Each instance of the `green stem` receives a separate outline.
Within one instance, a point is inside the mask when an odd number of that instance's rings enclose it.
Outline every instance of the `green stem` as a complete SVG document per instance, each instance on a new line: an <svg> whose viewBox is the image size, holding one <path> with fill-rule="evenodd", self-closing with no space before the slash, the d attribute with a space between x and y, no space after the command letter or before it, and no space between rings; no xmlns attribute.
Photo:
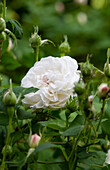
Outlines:
<svg viewBox="0 0 110 170"><path fill-rule="evenodd" d="M3 153L3 158L1 168L1 170L4 170L5 168L5 161L6 155L7 145L9 144L9 140L11 131L12 117L13 116L9 116L9 121L8 134L6 140L5 149Z"/></svg>
<svg viewBox="0 0 110 170"><path fill-rule="evenodd" d="M67 155L63 147L60 145L59 148L62 152L66 161L68 162L68 160L69 160Z"/></svg>
<svg viewBox="0 0 110 170"><path fill-rule="evenodd" d="M6 13L6 0L4 0L4 5L3 3L4 7L3 12L3 17L5 21Z"/></svg>
<svg viewBox="0 0 110 170"><path fill-rule="evenodd" d="M95 136L96 137L97 136L96 131L91 121L88 119L89 124L90 124L93 129Z"/></svg>
<svg viewBox="0 0 110 170"><path fill-rule="evenodd" d="M66 128L68 128L68 115L66 115ZM67 136L67 140L69 143L69 136Z"/></svg>
<svg viewBox="0 0 110 170"><path fill-rule="evenodd" d="M101 124L101 121L104 115L104 108L106 100L104 98L103 100L103 104L102 105L100 118L98 124L96 131L97 132L98 132L100 124Z"/></svg>
<svg viewBox="0 0 110 170"><path fill-rule="evenodd" d="M40 61L39 60L39 46L35 48L34 47L34 51L36 58L36 62Z"/></svg>
<svg viewBox="0 0 110 170"><path fill-rule="evenodd" d="M55 164L64 163L65 161L66 160L60 161L39 161L38 159L37 163L42 164Z"/></svg>
<svg viewBox="0 0 110 170"><path fill-rule="evenodd" d="M75 161L76 163L76 159L77 145L78 141L82 133L82 131L81 131L75 141L71 152L69 156L69 164L70 170L72 170L71 167L74 167ZM75 154L75 160L73 162L73 158Z"/></svg>
<svg viewBox="0 0 110 170"><path fill-rule="evenodd" d="M75 152L75 157L71 166L70 165L70 170L74 170L75 168L76 163L77 159L77 152Z"/></svg>

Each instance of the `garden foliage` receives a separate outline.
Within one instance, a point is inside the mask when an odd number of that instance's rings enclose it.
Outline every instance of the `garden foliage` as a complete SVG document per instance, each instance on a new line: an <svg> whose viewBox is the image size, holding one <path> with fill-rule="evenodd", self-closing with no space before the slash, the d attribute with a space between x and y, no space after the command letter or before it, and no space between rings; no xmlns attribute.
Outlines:
<svg viewBox="0 0 110 170"><path fill-rule="evenodd" d="M38 27L34 27L34 33L29 37L27 43L31 45L29 53L20 60L16 57L15 53L17 46L17 39L19 39L19 44L25 48L22 42L23 31L20 23L16 20L10 19L6 19L6 1L0 5L1 18L0 16L0 53L1 57L0 88L0 169L3 170L7 169L12 170L16 169L18 170L25 169L32 170L41 169L56 170L54 169L63 170L78 170L82 169L87 170L105 170L110 168L109 150L110 146L110 66L109 62L110 54L110 49L107 50L107 60L102 71L97 68L90 62L92 56L88 54L85 62L80 62L79 67L76 60L71 57L67 56L70 50L70 46L66 36L64 42L59 47L61 57L48 57L40 59L39 54L42 44L45 50L48 42L52 46L56 45L50 40L46 39L42 40L42 36L39 35ZM9 79L10 73L15 69L14 76L18 75L18 71L23 72L23 74L19 76L19 80L12 83L13 79ZM22 78L21 85L16 85ZM33 4L28 1L30 4L30 9ZM24 67L24 71L20 69ZM28 62L32 59L31 63ZM7 89L8 82L9 84Z"/></svg>

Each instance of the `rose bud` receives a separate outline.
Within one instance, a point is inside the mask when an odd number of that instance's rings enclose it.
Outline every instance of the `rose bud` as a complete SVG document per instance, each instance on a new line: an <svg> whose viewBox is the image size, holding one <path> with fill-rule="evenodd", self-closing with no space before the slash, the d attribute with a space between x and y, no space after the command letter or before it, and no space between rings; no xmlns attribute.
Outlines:
<svg viewBox="0 0 110 170"><path fill-rule="evenodd" d="M85 89L85 85L83 81L79 81L81 82L76 83L74 88L75 92L79 95L82 95L84 93L86 88Z"/></svg>
<svg viewBox="0 0 110 170"><path fill-rule="evenodd" d="M6 33L5 32L1 32L0 35L0 45L5 39L6 41Z"/></svg>
<svg viewBox="0 0 110 170"><path fill-rule="evenodd" d="M6 155L10 155L12 152L12 147L9 145L6 146L8 147L4 146L2 150L2 155L6 150Z"/></svg>
<svg viewBox="0 0 110 170"><path fill-rule="evenodd" d="M6 92L3 97L3 103L7 106L15 106L16 104L16 99L17 101L16 96L14 93L14 92L9 90L9 91Z"/></svg>
<svg viewBox="0 0 110 170"><path fill-rule="evenodd" d="M90 95L88 98L88 100L92 106L93 102L94 95Z"/></svg>
<svg viewBox="0 0 110 170"><path fill-rule="evenodd" d="M32 148L36 148L38 145L41 138L41 137L36 134L35 134L31 136L29 142L29 146Z"/></svg>
<svg viewBox="0 0 110 170"><path fill-rule="evenodd" d="M2 18L0 18L0 32L4 31L6 27L6 24L4 19Z"/></svg>
<svg viewBox="0 0 110 170"><path fill-rule="evenodd" d="M59 51L60 49L61 56L65 56L66 53L67 55L70 51L70 46L67 40L67 36L65 36L64 39L65 39L63 43L62 42L60 46L59 47Z"/></svg>
<svg viewBox="0 0 110 170"><path fill-rule="evenodd" d="M68 112L70 111L70 114L71 112L75 112L78 109L78 100L77 97L70 98L66 104L66 107L67 107L66 113L68 114ZM69 110L69 111L68 110Z"/></svg>
<svg viewBox="0 0 110 170"><path fill-rule="evenodd" d="M86 77L91 76L92 72L92 67L90 63L86 62L85 63L81 63L81 71L83 76Z"/></svg>
<svg viewBox="0 0 110 170"><path fill-rule="evenodd" d="M103 98L102 99L106 98L107 94L108 96L109 89L108 85L106 83L102 83L98 88L98 94L99 98Z"/></svg>
<svg viewBox="0 0 110 170"><path fill-rule="evenodd" d="M104 70L104 74L107 76L105 77L109 77L110 79L110 64L105 63Z"/></svg>
<svg viewBox="0 0 110 170"><path fill-rule="evenodd" d="M104 66L104 72L105 76L110 78L110 66L109 62L110 52L110 48L108 48L107 53L107 60Z"/></svg>
<svg viewBox="0 0 110 170"><path fill-rule="evenodd" d="M91 55L87 55L87 61L85 63L81 63L81 72L84 77L87 77L92 75L92 71L93 67L91 63L90 65L90 59Z"/></svg>
<svg viewBox="0 0 110 170"><path fill-rule="evenodd" d="M40 46L41 44L41 38L36 31L31 37L29 40L32 48L35 48Z"/></svg>

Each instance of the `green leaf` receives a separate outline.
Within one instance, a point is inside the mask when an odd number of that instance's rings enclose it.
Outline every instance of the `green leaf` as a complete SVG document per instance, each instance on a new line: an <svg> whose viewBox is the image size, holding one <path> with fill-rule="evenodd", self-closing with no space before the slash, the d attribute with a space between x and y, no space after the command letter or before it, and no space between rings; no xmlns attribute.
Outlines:
<svg viewBox="0 0 110 170"><path fill-rule="evenodd" d="M6 112L6 107L0 99L0 111L2 112Z"/></svg>
<svg viewBox="0 0 110 170"><path fill-rule="evenodd" d="M24 110L20 108L18 108L17 113L18 119L20 120L27 119L31 119L35 117L36 115L31 113L33 112L31 110L27 111Z"/></svg>
<svg viewBox="0 0 110 170"><path fill-rule="evenodd" d="M31 87L33 88L26 88L19 86L16 87L13 87L13 91L16 95L18 97L21 93L21 97L22 96L31 92L35 92L39 89L35 88Z"/></svg>
<svg viewBox="0 0 110 170"><path fill-rule="evenodd" d="M11 134L12 144L14 144L15 143L23 137L23 133L19 131L16 131Z"/></svg>
<svg viewBox="0 0 110 170"><path fill-rule="evenodd" d="M103 170L110 170L110 165L109 164L107 165L106 166L101 169Z"/></svg>
<svg viewBox="0 0 110 170"><path fill-rule="evenodd" d="M43 150L56 147L58 146L53 144L46 142L42 144L41 144L35 149L34 153L36 153Z"/></svg>
<svg viewBox="0 0 110 170"><path fill-rule="evenodd" d="M8 115L4 113L0 113L0 125L5 126L7 126L9 122L9 116Z"/></svg>
<svg viewBox="0 0 110 170"><path fill-rule="evenodd" d="M17 61L16 56L10 51L6 51L8 52L3 53L2 58L2 62L1 60L2 65L7 69L5 70L13 70L21 66L21 64Z"/></svg>
<svg viewBox="0 0 110 170"><path fill-rule="evenodd" d="M6 28L10 30L12 33L13 31L13 33L16 37L17 39L21 39L23 35L23 31L21 26L19 22L15 20L11 19L7 21L6 24Z"/></svg>
<svg viewBox="0 0 110 170"><path fill-rule="evenodd" d="M72 127L76 125L83 125L84 121L84 117L81 115L77 115L75 119L71 122L70 127Z"/></svg>
<svg viewBox="0 0 110 170"><path fill-rule="evenodd" d="M99 165L103 166L103 164L105 161L106 157L106 153L102 152L103 151L99 151L97 152L92 153L94 154L90 153L93 155L91 155L87 158L85 159L81 159L80 157L79 162L87 165L90 167L89 169L95 170L99 167L97 166L101 167Z"/></svg>
<svg viewBox="0 0 110 170"><path fill-rule="evenodd" d="M105 134L110 135L110 100L109 100L105 111L105 115L103 120L104 120L106 121L102 121L101 126Z"/></svg>
<svg viewBox="0 0 110 170"><path fill-rule="evenodd" d="M18 87L13 87L13 91L16 95L18 98L19 94L24 93L22 92L26 89L20 86L16 86Z"/></svg>
<svg viewBox="0 0 110 170"><path fill-rule="evenodd" d="M43 125L41 126L46 126L50 128L55 130L64 131L65 129L65 122L62 120L57 118L53 120L54 119L51 119L47 120L49 121L39 122Z"/></svg>
<svg viewBox="0 0 110 170"><path fill-rule="evenodd" d="M62 135L65 136L76 136L80 133L84 126L80 125L74 125L76 126L71 127L65 131Z"/></svg>
<svg viewBox="0 0 110 170"><path fill-rule="evenodd" d="M64 131L66 129L62 127L57 125L58 124L48 124L47 127L48 127L55 130Z"/></svg>

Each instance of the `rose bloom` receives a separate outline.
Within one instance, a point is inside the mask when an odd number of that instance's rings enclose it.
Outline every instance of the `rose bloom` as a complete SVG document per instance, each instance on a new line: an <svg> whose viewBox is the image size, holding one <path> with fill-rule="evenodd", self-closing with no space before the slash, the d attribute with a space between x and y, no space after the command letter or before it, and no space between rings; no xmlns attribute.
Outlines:
<svg viewBox="0 0 110 170"><path fill-rule="evenodd" d="M60 57L62 58L48 56L50 57L43 58L38 62L36 62L34 66L30 69L24 78L22 79L21 86L25 88L29 88L31 87L38 88L39 90L35 92L30 93L25 95L25 97L22 101L25 107L29 107L33 109L46 108L55 110L53 109L56 109L63 108L70 97L70 96L73 97L74 96L74 92L73 87L74 89L74 83L78 82L80 77L80 72L76 69L78 69L78 65L76 60L68 56Z"/></svg>

